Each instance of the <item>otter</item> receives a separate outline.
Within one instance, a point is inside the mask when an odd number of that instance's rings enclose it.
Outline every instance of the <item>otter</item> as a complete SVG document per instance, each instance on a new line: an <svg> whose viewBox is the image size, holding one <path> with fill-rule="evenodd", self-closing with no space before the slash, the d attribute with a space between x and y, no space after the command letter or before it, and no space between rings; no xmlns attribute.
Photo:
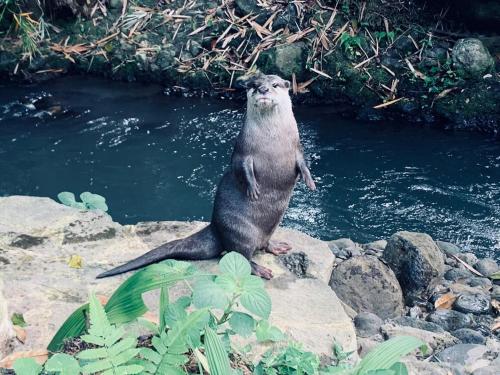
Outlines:
<svg viewBox="0 0 500 375"><path fill-rule="evenodd" d="M98 275L97 279L128 272L165 259L190 260L204 260L218 257L225 251L236 251L243 255L251 264L253 274L269 280L273 277L271 270L252 261L254 251L261 250L277 255L287 253L292 248L287 243L271 241L271 237L281 221L289 203L295 185L300 176L312 191L317 188L305 161L296 121L293 114L291 100L289 94L290 82L275 75L266 75L259 73L241 80L241 84L247 91L247 101L246 120L236 140L229 167L224 174L216 192L211 223L199 232L185 238L168 242L125 264Z"/></svg>

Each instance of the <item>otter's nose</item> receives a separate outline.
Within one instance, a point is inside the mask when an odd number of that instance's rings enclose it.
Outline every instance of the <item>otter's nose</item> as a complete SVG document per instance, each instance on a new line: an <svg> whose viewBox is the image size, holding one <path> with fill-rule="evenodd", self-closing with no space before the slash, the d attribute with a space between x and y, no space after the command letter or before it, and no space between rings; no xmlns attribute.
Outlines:
<svg viewBox="0 0 500 375"><path fill-rule="evenodd" d="M263 94L267 94L265 93L269 92L269 88L267 86L263 85L259 86L258 89L259 93Z"/></svg>

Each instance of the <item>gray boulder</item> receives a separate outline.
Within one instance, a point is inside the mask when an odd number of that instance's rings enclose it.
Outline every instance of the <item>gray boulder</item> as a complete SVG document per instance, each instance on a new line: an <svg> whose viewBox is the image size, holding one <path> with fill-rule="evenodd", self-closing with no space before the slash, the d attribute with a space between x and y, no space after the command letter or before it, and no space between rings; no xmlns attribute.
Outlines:
<svg viewBox="0 0 500 375"><path fill-rule="evenodd" d="M452 51L452 57L454 65L460 75L466 78L479 78L484 74L489 72L494 67L494 60L487 49L479 39L471 38L459 39L455 44Z"/></svg>
<svg viewBox="0 0 500 375"><path fill-rule="evenodd" d="M466 314L457 311L445 309L437 309L437 310L428 315L426 319L431 322L435 323L439 325L446 331L454 331L461 328L470 328L473 322L470 316Z"/></svg>
<svg viewBox="0 0 500 375"><path fill-rule="evenodd" d="M344 302L359 312L372 312L383 319L401 316L404 307L401 288L392 270L375 257L371 256L364 257L354 257L347 260L342 263L334 269L330 283L331 287Z"/></svg>
<svg viewBox="0 0 500 375"><path fill-rule="evenodd" d="M406 299L409 303L416 299L429 296L429 292L439 281L443 277L444 271L444 260L443 255L437 245L429 235L423 233L409 232L404 231L396 233L389 238L387 246L384 251L383 258L392 269L399 281Z"/></svg>
<svg viewBox="0 0 500 375"><path fill-rule="evenodd" d="M489 258L485 258L478 261L474 266L475 269L479 272L485 276L488 276L498 271L499 267L497 263L494 259Z"/></svg>
<svg viewBox="0 0 500 375"><path fill-rule="evenodd" d="M354 318L354 323L356 330L357 335L366 338L378 334L381 326L384 322L378 316L372 313L368 312L363 312L359 314Z"/></svg>
<svg viewBox="0 0 500 375"><path fill-rule="evenodd" d="M453 268L445 272L444 277L446 280L451 281L463 280L467 279L471 276L471 272L467 270L463 269L455 268Z"/></svg>
<svg viewBox="0 0 500 375"><path fill-rule="evenodd" d="M464 252L466 253L461 253L457 255L457 257L469 265L473 266L474 265L478 262L478 259L476 255L472 253L468 252ZM460 266L465 268L461 263Z"/></svg>

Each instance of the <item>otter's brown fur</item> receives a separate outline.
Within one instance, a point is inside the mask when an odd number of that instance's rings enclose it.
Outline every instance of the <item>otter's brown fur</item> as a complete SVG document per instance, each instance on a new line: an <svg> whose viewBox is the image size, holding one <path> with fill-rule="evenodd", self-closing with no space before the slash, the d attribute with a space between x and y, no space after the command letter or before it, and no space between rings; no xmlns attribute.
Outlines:
<svg viewBox="0 0 500 375"><path fill-rule="evenodd" d="M236 141L231 160L231 164L223 176L216 193L212 218L210 225L187 238L169 242L123 265L99 275L98 278L110 276L133 270L165 259L194 260L210 259L218 256L225 251L236 251L242 254L251 262L253 273L267 279L272 277L271 271L251 261L254 252L261 249L275 254L286 253L290 248L286 243L272 244L270 238L281 221L290 200L296 182L301 175L309 188L315 190L315 185L304 159L303 153L288 91L291 84L277 76L258 74L244 81L247 92L247 110L245 123Z"/></svg>

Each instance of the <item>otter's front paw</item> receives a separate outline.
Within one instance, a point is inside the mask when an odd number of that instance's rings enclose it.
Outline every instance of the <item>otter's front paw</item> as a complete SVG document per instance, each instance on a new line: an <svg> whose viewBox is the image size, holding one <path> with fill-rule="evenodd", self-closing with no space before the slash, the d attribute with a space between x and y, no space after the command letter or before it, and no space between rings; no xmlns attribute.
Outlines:
<svg viewBox="0 0 500 375"><path fill-rule="evenodd" d="M252 200L257 200L260 194L260 191L258 185L254 185L256 186L250 186L247 190L247 196Z"/></svg>

